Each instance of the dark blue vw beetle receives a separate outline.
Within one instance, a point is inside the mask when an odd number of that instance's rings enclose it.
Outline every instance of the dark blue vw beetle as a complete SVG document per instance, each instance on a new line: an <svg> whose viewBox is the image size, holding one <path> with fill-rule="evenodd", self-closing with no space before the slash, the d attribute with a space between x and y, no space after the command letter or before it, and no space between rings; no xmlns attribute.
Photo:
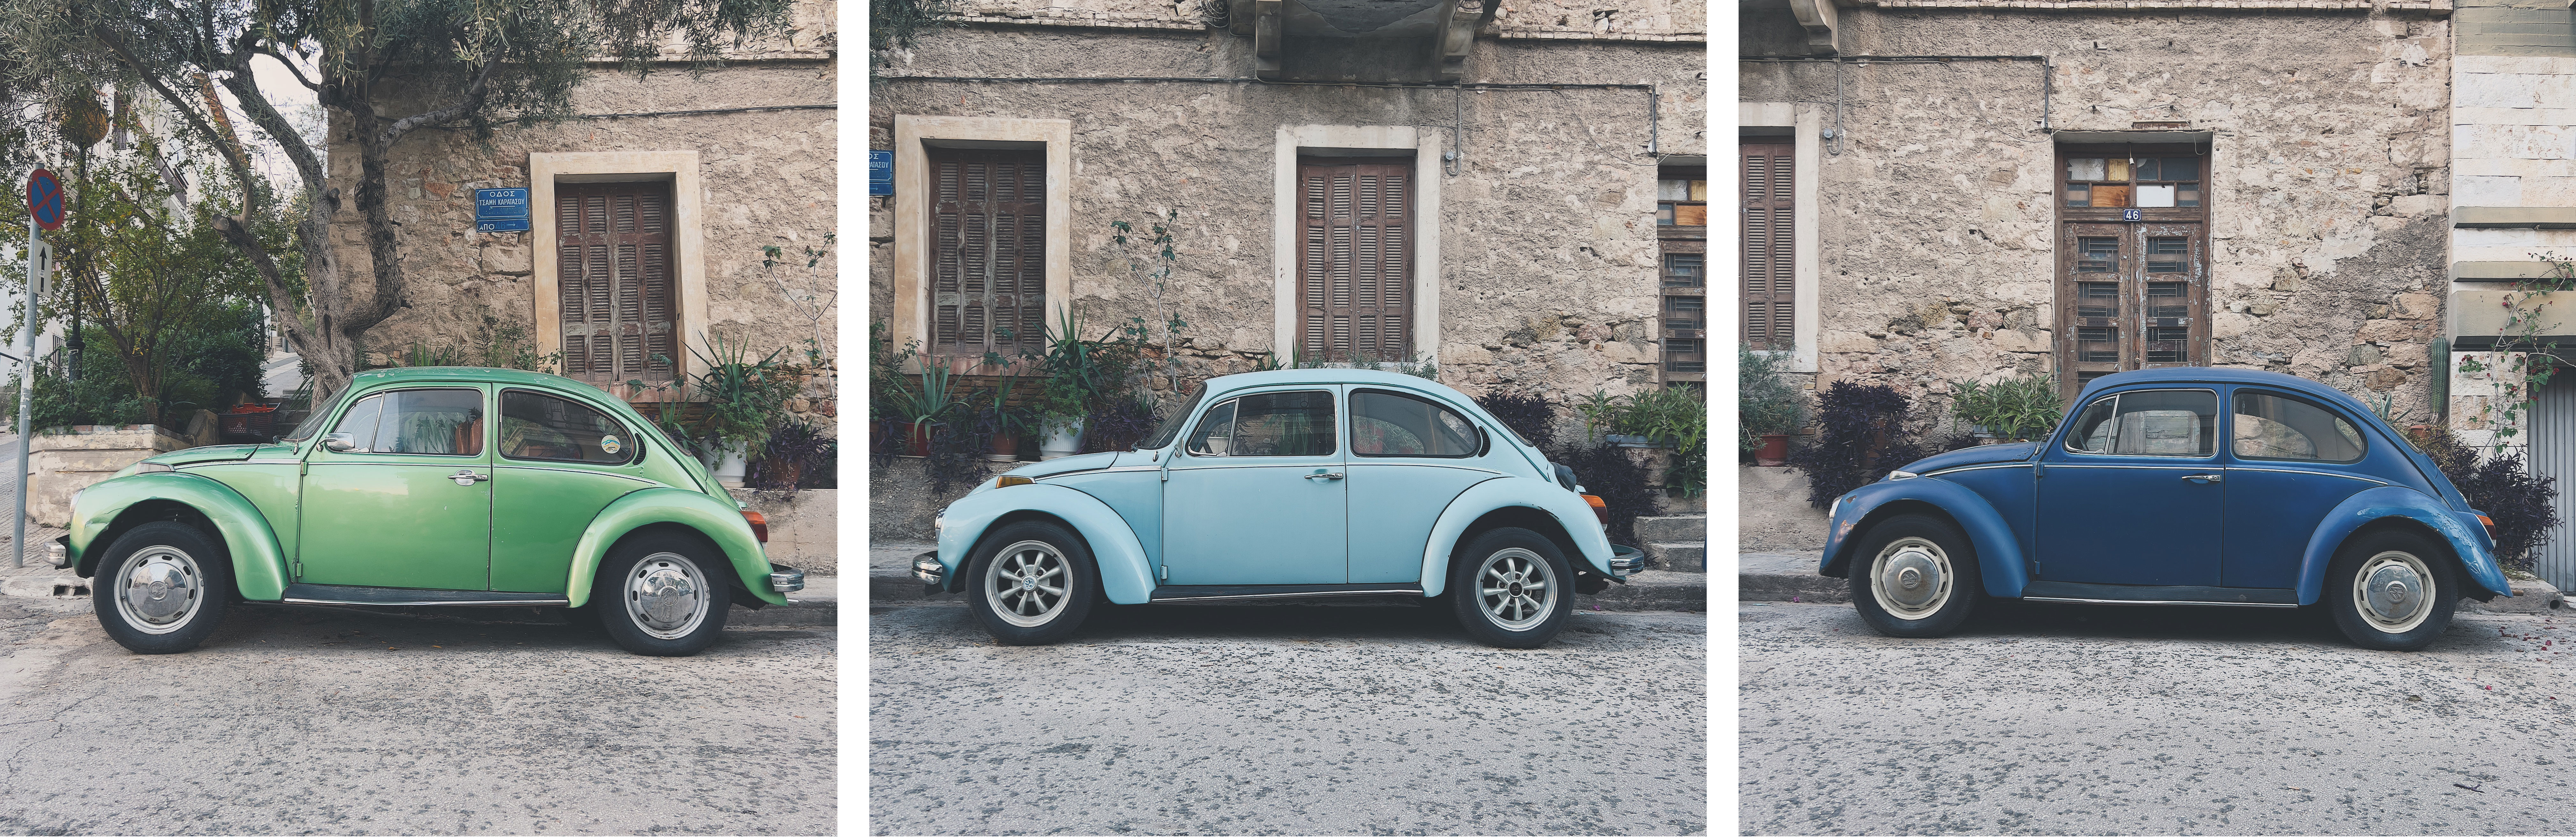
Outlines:
<svg viewBox="0 0 2576 837"><path fill-rule="evenodd" d="M2431 462L2357 400L2325 385L2283 374L2220 368L2167 368L2106 375L2087 385L2052 436L2043 442L1974 447L1925 458L1835 500L1820 573L1849 579L1855 608L1881 634L1903 637L1939 637L1961 625L1982 596L2093 604L2213 605L2285 608L2320 605L2345 635L2363 647L2412 651L2428 644L2446 628L2458 600L2511 594L2493 554L2492 523L2467 503Z"/></svg>

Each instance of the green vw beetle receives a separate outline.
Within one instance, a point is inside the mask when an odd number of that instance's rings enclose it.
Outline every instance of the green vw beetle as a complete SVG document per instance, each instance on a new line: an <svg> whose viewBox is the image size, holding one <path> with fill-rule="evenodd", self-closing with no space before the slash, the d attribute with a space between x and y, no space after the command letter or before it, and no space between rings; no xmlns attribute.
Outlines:
<svg viewBox="0 0 2576 837"><path fill-rule="evenodd" d="M687 655L715 641L731 606L791 605L783 595L803 588L804 573L766 560L766 521L731 498L700 462L684 454L624 402L570 378L507 369L438 367L366 372L275 444L200 447L149 458L75 494L70 534L57 540L52 561L96 580L96 614L110 637L137 653L175 653L193 648L214 631L230 601L389 606L560 606L593 612L619 645L640 655Z"/></svg>

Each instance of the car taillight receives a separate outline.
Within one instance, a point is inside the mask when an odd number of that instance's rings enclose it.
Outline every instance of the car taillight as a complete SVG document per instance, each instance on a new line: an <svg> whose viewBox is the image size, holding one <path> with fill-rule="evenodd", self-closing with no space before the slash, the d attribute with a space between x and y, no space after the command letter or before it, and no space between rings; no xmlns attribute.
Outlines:
<svg viewBox="0 0 2576 837"><path fill-rule="evenodd" d="M741 513L754 532L756 539L761 543L765 544L768 538L768 525L764 515L758 512L749 510L742 510Z"/></svg>
<svg viewBox="0 0 2576 837"><path fill-rule="evenodd" d="M1591 508L1599 522L1606 526L1609 521L1609 517L1604 500L1597 495L1581 495Z"/></svg>
<svg viewBox="0 0 2576 837"><path fill-rule="evenodd" d="M2484 515L2479 515L2478 518L2484 527L2487 535L2492 543L2496 540L2496 527L2492 519Z"/></svg>

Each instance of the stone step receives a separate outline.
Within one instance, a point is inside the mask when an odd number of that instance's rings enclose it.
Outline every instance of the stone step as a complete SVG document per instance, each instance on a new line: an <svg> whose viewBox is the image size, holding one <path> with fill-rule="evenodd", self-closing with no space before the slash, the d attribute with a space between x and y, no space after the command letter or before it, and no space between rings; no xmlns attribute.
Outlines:
<svg viewBox="0 0 2576 837"><path fill-rule="evenodd" d="M1670 543L1703 542L1707 541L1707 522L1705 514L1698 515L1650 517L1642 516L1633 519L1633 527L1637 540L1643 543Z"/></svg>
<svg viewBox="0 0 2576 837"><path fill-rule="evenodd" d="M1650 565L1659 569L1675 572L1705 573L1707 546L1705 540L1685 543L1648 543L1642 548L1649 558Z"/></svg>
<svg viewBox="0 0 2576 837"><path fill-rule="evenodd" d="M1840 603L1849 601L1848 582L1844 579L1821 576L1817 572L1820 553L1739 553L1739 601L1787 601Z"/></svg>

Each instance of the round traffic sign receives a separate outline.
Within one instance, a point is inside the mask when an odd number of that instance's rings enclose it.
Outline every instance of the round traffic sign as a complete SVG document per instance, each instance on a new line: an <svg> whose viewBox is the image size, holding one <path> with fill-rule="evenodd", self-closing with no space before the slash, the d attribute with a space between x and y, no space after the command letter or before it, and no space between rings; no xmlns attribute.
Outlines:
<svg viewBox="0 0 2576 837"><path fill-rule="evenodd" d="M30 176L26 192L27 203L33 219L38 227L47 231L59 230L64 218L64 191L55 176L48 169L38 168Z"/></svg>

